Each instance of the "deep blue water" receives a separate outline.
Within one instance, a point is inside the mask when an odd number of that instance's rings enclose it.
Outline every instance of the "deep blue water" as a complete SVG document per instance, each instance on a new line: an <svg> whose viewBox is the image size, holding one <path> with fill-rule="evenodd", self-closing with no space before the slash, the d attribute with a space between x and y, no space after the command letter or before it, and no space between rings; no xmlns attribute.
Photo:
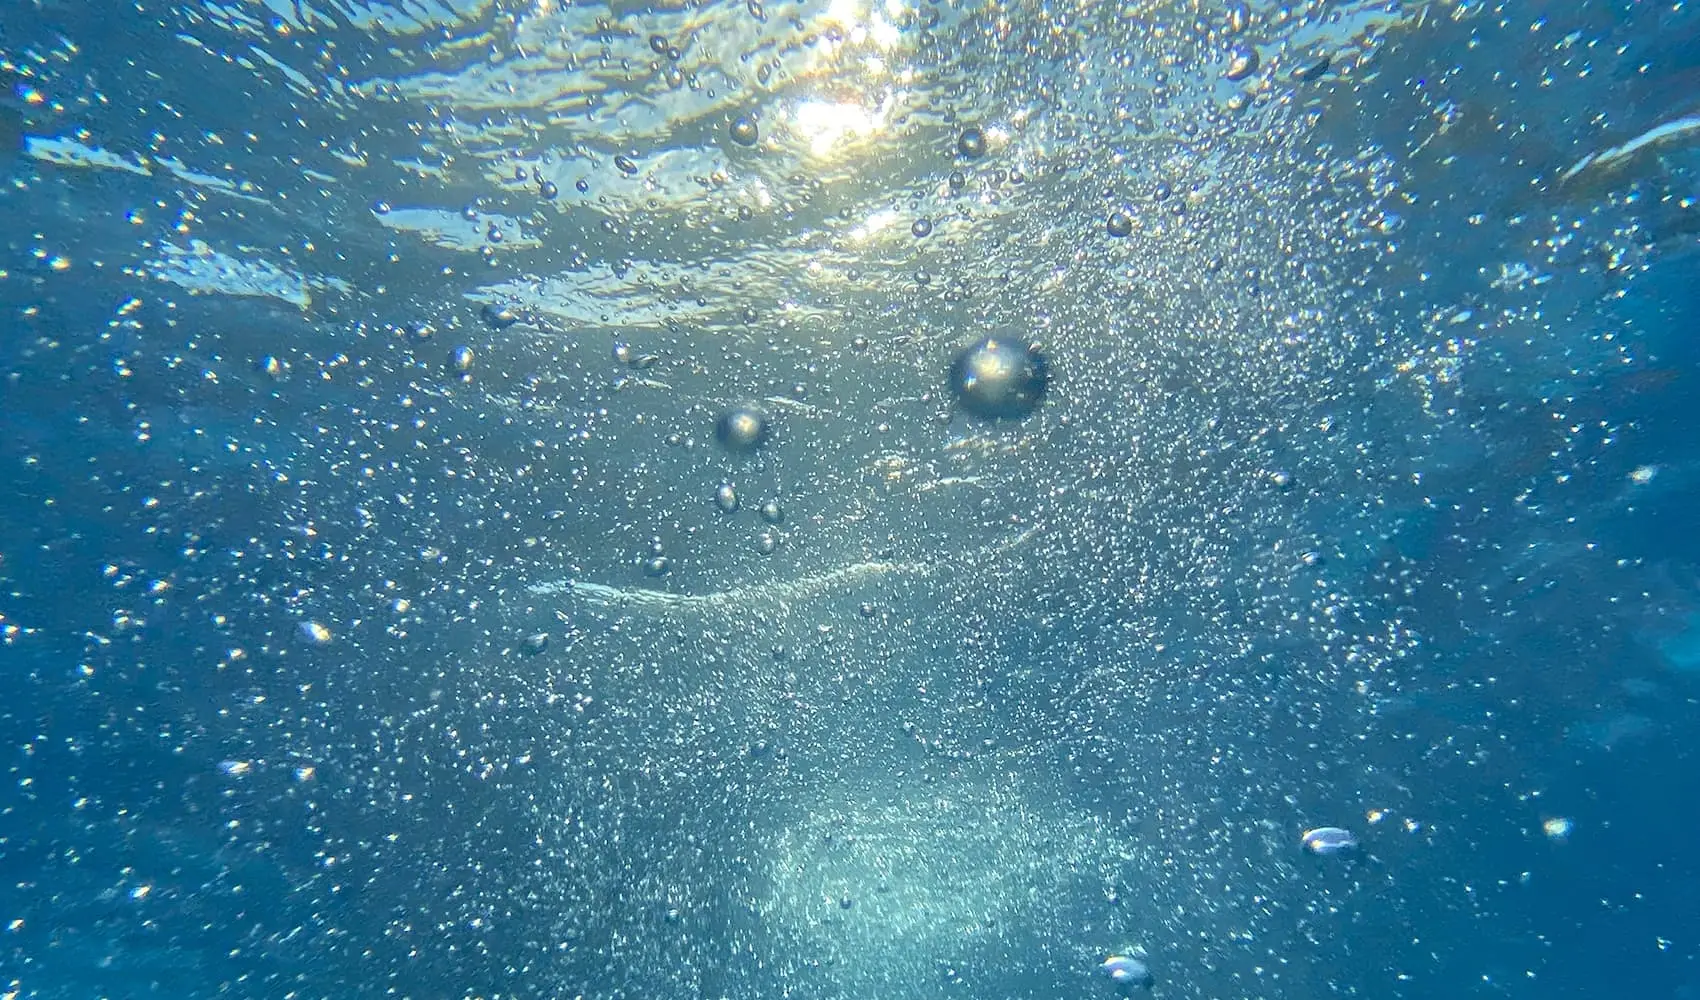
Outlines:
<svg viewBox="0 0 1700 1000"><path fill-rule="evenodd" d="M1352 4L558 3L28 3L0 9L0 306L9 343L0 383L0 727L9 759L0 813L0 997L1114 997L1104 958L1142 956L1159 998L1699 996L1693 749L1700 664L1700 222L1694 93L1700 24L1685 3ZM952 356L987 335L1034 346L1054 373L1042 405L1021 419L978 421L946 382ZM715 441L715 418L738 403L765 413L772 438L747 455ZM1357 834L1351 858L1308 857L1300 836L1322 825Z"/></svg>

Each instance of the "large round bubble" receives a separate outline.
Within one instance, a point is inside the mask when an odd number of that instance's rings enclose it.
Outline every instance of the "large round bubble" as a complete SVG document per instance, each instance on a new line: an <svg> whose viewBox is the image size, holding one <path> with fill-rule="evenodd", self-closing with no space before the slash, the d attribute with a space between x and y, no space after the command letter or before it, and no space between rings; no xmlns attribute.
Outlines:
<svg viewBox="0 0 1700 1000"><path fill-rule="evenodd" d="M770 437L771 430L767 415L760 409L752 405L738 405L727 410L717 419L715 432L717 441L730 452L741 454L751 453L762 447Z"/></svg>
<svg viewBox="0 0 1700 1000"><path fill-rule="evenodd" d="M948 383L960 409L974 416L989 419L1018 419L1030 416L1043 401L1049 384L1049 363L1034 345L1013 338L987 337L959 353L949 366Z"/></svg>

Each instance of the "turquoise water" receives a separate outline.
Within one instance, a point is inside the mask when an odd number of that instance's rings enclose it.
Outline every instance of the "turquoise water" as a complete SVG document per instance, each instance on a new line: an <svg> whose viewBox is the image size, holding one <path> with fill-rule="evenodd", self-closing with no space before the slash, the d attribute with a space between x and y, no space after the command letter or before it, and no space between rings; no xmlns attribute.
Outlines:
<svg viewBox="0 0 1700 1000"><path fill-rule="evenodd" d="M1113 998L1106 957L1142 960L1155 998L1692 997L1700 993L1691 747L1700 623L1700 348L1696 348L1700 23L1686 4L744 2L659 4L290 2L76 4L35 1L0 10L0 308L9 337L0 389L0 735L0 997ZM952 359L985 337L1038 353L1050 380L993 420L953 383ZM1356 852L1307 854L1307 830L1349 830Z"/></svg>

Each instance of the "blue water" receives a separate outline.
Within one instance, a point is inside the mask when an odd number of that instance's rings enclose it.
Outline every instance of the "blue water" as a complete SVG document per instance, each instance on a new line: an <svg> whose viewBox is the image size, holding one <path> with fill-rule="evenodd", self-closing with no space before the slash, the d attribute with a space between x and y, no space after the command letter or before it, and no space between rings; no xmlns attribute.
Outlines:
<svg viewBox="0 0 1700 1000"><path fill-rule="evenodd" d="M1700 996L1692 830L1700 637L1700 215L1699 22L1686 4L983 4L913 1L603 5L546 2L61 4L37 0L0 9L0 310L9 339L0 381L0 731L9 761L0 813L0 997L1071 998L1118 995L1100 965L1113 954L1145 962L1156 998ZM1032 345L1053 373L1042 404L1022 418L977 421L946 384L953 355L988 335ZM772 437L748 454L715 441L716 417L737 404L765 413ZM1306 829L1351 830L1355 854L1306 855Z"/></svg>

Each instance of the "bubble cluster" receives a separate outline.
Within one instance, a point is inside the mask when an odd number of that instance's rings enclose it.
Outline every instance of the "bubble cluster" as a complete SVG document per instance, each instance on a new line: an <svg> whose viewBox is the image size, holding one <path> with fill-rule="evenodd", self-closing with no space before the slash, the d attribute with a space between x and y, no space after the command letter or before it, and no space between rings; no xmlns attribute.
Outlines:
<svg viewBox="0 0 1700 1000"><path fill-rule="evenodd" d="M217 5L111 5L99 28L22 5L1 40L0 168L12 242L0 255L8 333L0 624L12 741L3 995L341 995L736 996L945 1000L968 996L1300 996L1615 995L1615 955L1565 968L1551 940L1620 941L1606 919L1677 925L1636 857L1586 854L1636 783L1602 787L1616 760L1677 758L1700 631L1689 398L1694 116L1682 105L1684 14L1671 6L1499 5L952 3L655 5L329 3L233 13ZM1526 902L1559 866L1621 881L1559 917Z"/></svg>

